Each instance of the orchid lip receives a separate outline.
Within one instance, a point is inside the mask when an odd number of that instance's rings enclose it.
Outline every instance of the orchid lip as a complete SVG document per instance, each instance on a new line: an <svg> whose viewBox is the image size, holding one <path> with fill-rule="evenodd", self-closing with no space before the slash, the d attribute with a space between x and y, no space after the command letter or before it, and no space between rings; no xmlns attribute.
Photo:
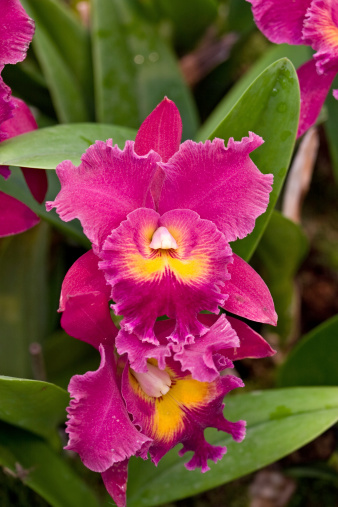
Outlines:
<svg viewBox="0 0 338 507"><path fill-rule="evenodd" d="M152 240L149 246L153 249L177 249L178 247L176 241L172 235L170 233L166 227L160 226L154 233L152 237Z"/></svg>
<svg viewBox="0 0 338 507"><path fill-rule="evenodd" d="M137 380L144 393L152 397L158 398L168 393L171 385L171 380L169 375L165 370L160 370L157 366L147 363L148 372L136 372L133 370L131 370L133 375Z"/></svg>

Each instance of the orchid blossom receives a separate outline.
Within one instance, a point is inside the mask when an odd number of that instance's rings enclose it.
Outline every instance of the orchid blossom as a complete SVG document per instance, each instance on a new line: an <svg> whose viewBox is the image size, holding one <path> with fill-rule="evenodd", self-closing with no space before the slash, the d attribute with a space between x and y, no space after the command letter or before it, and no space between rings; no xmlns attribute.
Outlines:
<svg viewBox="0 0 338 507"><path fill-rule="evenodd" d="M81 270L87 273L94 285L103 273L115 313L122 315L121 330L116 340L118 354L127 354L133 368L141 372L146 370L147 358L156 358L160 369L165 367L165 358L172 356L181 363L184 372L188 368L188 351L193 345L200 346L199 354L204 357L204 337L209 329L197 316L202 310L218 314L220 306L231 312L257 321L276 324L276 315L270 294L262 279L242 260L233 254L228 242L245 236L252 231L256 219L267 207L273 175L262 175L249 157L249 153L262 144L263 140L253 133L239 142L230 139L226 148L222 139L198 143L187 141L180 145L182 127L180 115L174 103L165 98L142 124L134 142L128 140L123 151L111 141L98 141L87 150L78 168L69 161L62 162L56 169L61 183L61 190L54 201L47 203L47 210L55 207L61 218L66 221L78 218L81 222L85 233L92 242L93 251L81 260L81 265L74 267L74 272ZM63 325L76 332L77 301L83 301L89 293L95 298L95 291L83 288L71 293L78 297L69 301L72 311L67 311L67 304L70 293L64 288L60 308L65 311ZM154 331L155 320L163 314L174 320L175 325L161 345ZM217 375L216 369L212 375L208 364L202 360L197 380L203 381ZM212 347L213 352L222 348L227 339L226 328Z"/></svg>
<svg viewBox="0 0 338 507"><path fill-rule="evenodd" d="M314 124L318 116L334 78L338 71L338 5L336 0L248 0L252 5L252 9L255 21L258 27L268 39L275 43L302 44L311 46L316 52L311 60L302 65L297 71L299 79L301 92L301 105L300 120L298 130L298 137ZM333 95L338 100L338 90L333 90Z"/></svg>
<svg viewBox="0 0 338 507"><path fill-rule="evenodd" d="M5 64L14 64L21 61L26 57L26 53L34 32L34 23L28 16L18 0L0 0L1 21L0 28L0 73L3 69ZM37 125L33 116L26 104L21 100L11 96L11 92L0 76L0 142L20 134L36 129ZM0 191L0 237L22 232L34 226L39 220L38 216L25 205L16 199ZM47 188L47 179L45 171L38 171L28 168L22 168L23 174L33 197L40 203L44 200ZM11 175L8 166L0 166L0 175L6 179Z"/></svg>
<svg viewBox="0 0 338 507"><path fill-rule="evenodd" d="M226 453L226 447L210 445L203 436L205 428L212 427L231 435L236 442L240 442L245 436L245 421L229 422L223 415L223 398L232 389L243 386L242 380L228 373L221 376L218 372L233 367L232 361L254 355L261 357L271 355L274 351L258 334L252 331L250 337L244 332L243 341L239 339L235 331L231 329L224 315L217 317L205 314L200 316L200 320L211 327L205 337L210 347L209 354L211 359L212 346L224 326L229 328L227 341L212 362L213 366L217 365L218 374L213 381L198 381L188 372L183 372L179 363L171 357L166 358L165 369L159 369L155 358L148 359L146 371L140 373L132 369L126 355L118 359L114 353L114 334L108 339L101 341L103 319L97 318L97 306L93 304L82 313L92 319L91 341L87 328L79 325L78 336L84 333L86 341L99 348L101 363L97 371L75 376L71 379L68 389L72 398L68 410L67 430L69 441L66 449L75 451L90 470L101 473L106 488L118 506L123 507L126 501L126 489L128 462L130 457L134 455L147 459L148 452L156 465L164 455L178 443L182 443L183 447L179 452L180 457L189 450L194 453L186 466L189 471L199 467L203 473L209 470L208 459L217 462ZM165 345L167 336L175 326L174 320L156 321L154 331L159 343ZM99 292L100 281L96 286L96 297ZM198 354L189 358L194 360Z"/></svg>

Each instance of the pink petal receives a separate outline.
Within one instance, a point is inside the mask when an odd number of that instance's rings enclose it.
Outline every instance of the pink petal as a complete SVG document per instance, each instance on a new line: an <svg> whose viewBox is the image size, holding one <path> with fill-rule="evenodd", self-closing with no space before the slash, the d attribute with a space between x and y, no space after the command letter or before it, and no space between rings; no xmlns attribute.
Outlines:
<svg viewBox="0 0 338 507"><path fill-rule="evenodd" d="M150 184L160 158L158 154L152 152L142 157L135 154L133 142L128 140L122 152L117 145L112 146L112 139L106 142L98 141L88 149L82 157L80 166L76 167L69 161L64 161L56 168L61 184L61 189L54 202L46 202L47 211L55 207L61 219L67 222L75 218L79 219L87 236L92 242L95 248L102 245L107 236L111 233L130 212L137 208L144 206L148 203Z"/></svg>
<svg viewBox="0 0 338 507"><path fill-rule="evenodd" d="M116 313L125 316L120 326L127 331L135 333L139 338L150 343L157 344L153 329L156 318L163 314L176 319L176 326L170 337L171 341L183 343L193 339L193 335L203 334L204 329L196 317L200 309L218 313L218 306L224 302L219 289L228 277L226 267L231 258L231 251L224 238L212 222L200 219L197 214L189 210L178 210L170 211L161 217L155 211L143 208L130 213L127 220L108 237L100 254L103 261L100 266L112 288L111 298L115 301L114 309ZM151 239L154 233L161 226L166 227L174 236L177 242L178 248L168 253L150 248Z"/></svg>
<svg viewBox="0 0 338 507"><path fill-rule="evenodd" d="M84 375L77 375L72 378L68 388L72 398L68 410L67 432L69 436L69 441L66 449L75 451L79 454L85 466L96 472L105 472L116 463L121 462L138 453L145 457L150 444L152 440L139 432L131 422L125 407L117 382L115 361L113 347L106 347L100 346L101 362L99 369L94 372L88 372Z"/></svg>
<svg viewBox="0 0 338 507"><path fill-rule="evenodd" d="M5 84L0 75L0 142L7 138L7 133L3 129L3 125L7 120L13 116L13 112L14 106L13 102L11 99L11 91L9 87ZM1 72L1 65L0 70Z"/></svg>
<svg viewBox="0 0 338 507"><path fill-rule="evenodd" d="M163 162L167 162L175 152L179 149L182 133L182 123L179 111L174 103L166 97L152 112L144 121L140 127L135 140L135 152L139 155L144 155L148 154L150 150L153 150L161 156Z"/></svg>
<svg viewBox="0 0 338 507"><path fill-rule="evenodd" d="M321 75L317 73L315 61L312 59L301 66L297 71L300 86L301 98L301 102L300 117L297 135L298 138L311 127L316 121L318 117L334 78L336 74L336 71L331 71Z"/></svg>
<svg viewBox="0 0 338 507"><path fill-rule="evenodd" d="M3 237L23 232L36 225L39 221L39 217L24 204L16 199L0 191L0 237Z"/></svg>
<svg viewBox="0 0 338 507"><path fill-rule="evenodd" d="M27 50L34 33L34 23L32 19L30 19L18 0L0 0L1 23L0 26L0 65L9 63L14 64L25 59Z"/></svg>
<svg viewBox="0 0 338 507"><path fill-rule="evenodd" d="M336 100L338 100L338 88L337 90L333 90L333 95Z"/></svg>
<svg viewBox="0 0 338 507"><path fill-rule="evenodd" d="M109 468L101 474L103 481L108 492L111 496L118 507L126 507L126 495L128 472L128 459L121 462L116 463Z"/></svg>
<svg viewBox="0 0 338 507"><path fill-rule="evenodd" d="M244 420L233 423L226 420L223 415L223 398L230 390L243 385L242 381L236 377L229 375L217 378L214 382L210 383L199 382L184 374L180 373L174 362L168 361L168 371L173 381L168 393L159 399L146 395L126 367L122 377L122 392L127 405L128 411L132 414L134 423L139 426L144 433L153 439L153 443L150 448L150 453L155 464L172 448L178 443L183 443L183 448L180 455L189 450L195 452L188 468L202 467L202 472L208 470L207 459L216 461L222 457L227 449L212 446L204 441L203 430L208 427L213 427L231 434L236 441L240 441L244 438L245 426ZM168 416L172 423L168 426Z"/></svg>
<svg viewBox="0 0 338 507"><path fill-rule="evenodd" d="M195 340L195 344L187 345L174 355L175 360L179 361L181 365L182 371L188 371L194 379L204 382L213 382L219 375L219 363L215 362L215 353L223 349L231 349L240 347L240 342L235 331L234 331L223 313L211 326L207 333ZM221 369L232 367L232 363L225 358ZM198 317L204 324L203 314ZM227 356L226 351L223 350L223 356ZM216 356L219 360L219 355Z"/></svg>
<svg viewBox="0 0 338 507"><path fill-rule="evenodd" d="M100 344L109 341L113 342L118 332L110 316L109 304L110 288L106 283L103 273L98 268L98 257L90 250L76 261L69 270L66 275L63 282L61 291L59 311L63 312L61 320L61 324L63 328L69 335L86 342L98 349Z"/></svg>
<svg viewBox="0 0 338 507"><path fill-rule="evenodd" d="M269 40L276 43L287 43L295 45L304 43L302 36L303 24L306 12L311 3L311 0L248 0L252 5L252 10L255 22L258 27Z"/></svg>
<svg viewBox="0 0 338 507"><path fill-rule="evenodd" d="M5 180L8 179L11 173L11 172L8 166L0 166L0 174Z"/></svg>
<svg viewBox="0 0 338 507"><path fill-rule="evenodd" d="M224 147L224 141L217 138L210 142L196 144L192 141L187 141L181 145L180 150L165 164L160 164L166 174L166 179L163 185L159 208L161 214L171 209L188 208L198 213L203 219L207 219L215 223L219 230L223 232L227 241L232 241L238 238L243 238L253 230L256 218L267 209L273 176L262 174L249 157L250 152L263 143L262 138L250 132L248 137L239 142L229 139L227 148Z"/></svg>
<svg viewBox="0 0 338 507"><path fill-rule="evenodd" d="M228 271L231 276L230 280L226 280L221 292L229 296L222 305L224 309L230 312L254 321L276 325L277 323L277 315L274 308L274 304L269 290L265 283L255 270L241 258L234 254L233 257L233 263L228 265Z"/></svg>
<svg viewBox="0 0 338 507"><path fill-rule="evenodd" d="M264 338L257 333L246 324L239 320L228 316L227 318L231 326L239 338L240 342L240 346L232 349L227 349L219 352L234 361L247 358L262 358L274 355L276 352L268 343Z"/></svg>
<svg viewBox="0 0 338 507"><path fill-rule="evenodd" d="M317 51L314 57L318 73L321 74L331 71L338 72L338 5L336 0L312 0L311 5L307 12L304 24L303 35L304 43L309 45Z"/></svg>
<svg viewBox="0 0 338 507"><path fill-rule="evenodd" d="M12 117L6 121L1 126L1 130L6 134L6 138L11 138L24 133L34 130L38 128L36 121L28 106L20 99L13 97L12 102L15 107ZM22 168L22 171L28 186L34 198L40 203L44 201L47 190L48 184L46 172L45 170L38 170L30 168Z"/></svg>

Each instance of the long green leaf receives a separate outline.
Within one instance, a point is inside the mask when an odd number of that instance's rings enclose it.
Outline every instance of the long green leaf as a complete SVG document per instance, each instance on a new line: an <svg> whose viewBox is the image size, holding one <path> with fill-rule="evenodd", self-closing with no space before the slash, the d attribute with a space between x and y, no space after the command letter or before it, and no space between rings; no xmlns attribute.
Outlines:
<svg viewBox="0 0 338 507"><path fill-rule="evenodd" d="M337 367L338 347L338 316L335 316L325 322L303 337L288 357L286 361L280 369L278 382L280 386L286 387L297 385L309 386L324 385L338 385L338 371Z"/></svg>
<svg viewBox="0 0 338 507"><path fill-rule="evenodd" d="M139 13L135 2L131 0L92 0L93 11L92 40L94 54L96 107L98 121L116 123L133 127L138 127L143 120L166 95L176 103L184 120L183 125L185 138L191 138L195 135L197 127L197 113L191 94L179 70L178 62L169 44L163 37L157 27L152 24Z"/></svg>
<svg viewBox="0 0 338 507"><path fill-rule="evenodd" d="M197 135L197 141L203 141L208 138L223 120L250 85L266 68L278 60L285 57L289 59L296 68L311 57L311 52L308 46L291 46L287 44L274 45L268 50L264 54L243 76L231 89L202 126ZM237 0L235 0L235 4L238 4Z"/></svg>
<svg viewBox="0 0 338 507"><path fill-rule="evenodd" d="M58 117L61 122L74 122L87 121L93 119L93 84L91 62L91 53L89 33L74 16L70 8L63 3L55 0L23 0L22 2L27 11L34 20L36 25L36 32L33 39L33 46L48 83Z"/></svg>
<svg viewBox="0 0 338 507"><path fill-rule="evenodd" d="M18 427L32 432L35 434L48 439L53 436L57 425L65 421L66 417L65 410L69 401L69 397L68 393L56 385L45 382L0 376L0 420Z"/></svg>
<svg viewBox="0 0 338 507"><path fill-rule="evenodd" d="M49 169L55 169L58 164L64 160L69 159L77 166L80 162L81 156L89 146L97 140L105 140L112 137L114 143L119 145L122 150L126 140L134 140L136 135L136 131L128 128L118 126L92 123L78 123L67 125L59 125L36 130L10 139L1 143L0 148L0 165L10 165L22 167L27 167Z"/></svg>
<svg viewBox="0 0 338 507"><path fill-rule="evenodd" d="M0 464L10 469L29 487L35 491L41 496L53 507L74 507L78 506L93 507L99 507L99 504L92 491L86 484L73 470L66 461L60 456L40 438L28 432L13 427L4 423L0 423Z"/></svg>
<svg viewBox="0 0 338 507"><path fill-rule="evenodd" d="M294 68L290 61L284 58L269 66L251 85L224 119L209 136L209 140L218 137L226 141L231 137L238 141L251 131L263 137L265 143L251 154L252 159L263 173L272 173L274 177L274 182L267 211L257 219L254 231L247 237L233 244L234 251L244 259L249 260L261 237L270 217L283 183L290 161L295 141L298 123L300 102L298 79Z"/></svg>
<svg viewBox="0 0 338 507"><path fill-rule="evenodd" d="M208 430L207 439L215 445L227 445L228 452L218 464L210 463L211 471L203 474L198 470L192 472L185 469L183 465L183 459L178 457L176 449L172 450L160 463L156 470L152 463L133 459L130 468L128 490L129 507L149 507L189 496L231 481L276 461L315 438L338 420L338 388L291 388L238 395L228 399L225 410L226 417L231 420L246 419L248 426L246 439L239 445L215 430Z"/></svg>

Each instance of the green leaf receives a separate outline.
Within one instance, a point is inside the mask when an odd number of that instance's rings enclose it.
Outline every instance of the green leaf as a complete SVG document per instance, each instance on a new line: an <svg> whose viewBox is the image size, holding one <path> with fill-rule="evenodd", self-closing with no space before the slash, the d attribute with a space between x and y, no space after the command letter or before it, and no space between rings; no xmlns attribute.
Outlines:
<svg viewBox="0 0 338 507"><path fill-rule="evenodd" d="M283 342L290 336L294 323L294 277L308 250L308 241L306 236L299 225L289 220L278 212L274 211L261 239L255 254L260 263L260 273L268 286L272 295L278 317L278 323L274 331L278 333Z"/></svg>
<svg viewBox="0 0 338 507"><path fill-rule="evenodd" d="M36 24L36 30L32 44L47 80L57 114L60 122L79 122L93 119L93 92L90 39L89 34L73 14L70 8L63 3L55 0L22 0L23 5Z"/></svg>
<svg viewBox="0 0 338 507"><path fill-rule="evenodd" d="M226 417L231 420L247 419L247 435L243 443L236 443L216 430L206 431L208 441L215 445L227 445L228 452L218 464L210 464L211 471L202 475L198 469L192 472L185 469L183 465L184 460L177 455L177 449L172 450L161 461L156 470L152 463L135 459L131 460L128 489L128 507L149 507L192 495L231 481L261 468L281 458L315 438L338 420L338 388L299 388L264 391L234 396L227 399L225 411Z"/></svg>
<svg viewBox="0 0 338 507"><path fill-rule="evenodd" d="M118 144L122 150L126 140L134 140L136 135L136 131L124 127L109 125L90 123L77 123L68 125L59 125L40 129L17 136L2 142L0 146L0 165L8 165L46 169L55 169L58 164L64 160L71 160L75 165L79 165L81 157L87 148L97 140L105 140L109 138L113 139L114 144Z"/></svg>
<svg viewBox="0 0 338 507"><path fill-rule="evenodd" d="M162 36L157 28L140 15L132 0L92 0L93 14L92 42L94 51L95 83L95 92L97 116L98 121L116 123L133 127L138 127L143 120L166 95L176 103L184 120L184 137L194 137L197 127L197 114L191 94L181 75L176 57L169 45Z"/></svg>
<svg viewBox="0 0 338 507"><path fill-rule="evenodd" d="M0 464L12 470L25 484L36 492L54 507L73 507L77 506L94 507L100 506L92 491L86 484L72 469L67 462L49 447L46 442L31 433L15 428L4 423L0 423Z"/></svg>
<svg viewBox="0 0 338 507"><path fill-rule="evenodd" d="M337 141L338 137L338 102L333 96L331 91L328 96L326 100L328 118L325 124L325 128L327 136L333 167L334 172L334 176L337 184L338 184L338 145ZM333 82L333 88L338 89L338 75Z"/></svg>
<svg viewBox="0 0 338 507"><path fill-rule="evenodd" d="M254 231L244 239L236 241L232 246L234 251L244 259L249 260L261 237L270 217L283 183L290 161L295 141L298 123L300 102L298 79L294 68L290 61L284 58L269 66L251 85L217 128L209 136L209 140L218 137L226 141L231 137L238 141L251 131L263 137L265 143L251 154L252 159L263 173L273 173L274 177L273 189L270 195L270 201L267 211L257 219Z"/></svg>
<svg viewBox="0 0 338 507"><path fill-rule="evenodd" d="M278 60L284 57L288 58L293 64L297 68L303 63L311 57L311 52L309 46L291 46L287 44L281 44L279 45L273 45L243 76L231 89L202 126L197 135L197 141L205 141L223 121L225 117L231 110L247 89L260 74L269 66Z"/></svg>
<svg viewBox="0 0 338 507"><path fill-rule="evenodd" d="M45 382L0 376L0 420L31 432L47 439L55 436L56 426L65 421L66 417L66 408L69 402L69 397L68 393L59 387L53 384Z"/></svg>
<svg viewBox="0 0 338 507"><path fill-rule="evenodd" d="M0 327L1 331L0 340L0 370L2 374L21 377L32 377L31 362L29 352L29 345L33 342L41 342L45 336L47 320L47 274L48 266L47 259L49 251L49 228L47 224L42 223L24 233L3 239L0 244Z"/></svg>
<svg viewBox="0 0 338 507"><path fill-rule="evenodd" d="M280 386L288 386L301 385L306 386L329 385L338 385L338 379L337 361L338 353L338 316L334 316L313 330L302 338L300 342L296 345L279 371L279 375L278 382Z"/></svg>

